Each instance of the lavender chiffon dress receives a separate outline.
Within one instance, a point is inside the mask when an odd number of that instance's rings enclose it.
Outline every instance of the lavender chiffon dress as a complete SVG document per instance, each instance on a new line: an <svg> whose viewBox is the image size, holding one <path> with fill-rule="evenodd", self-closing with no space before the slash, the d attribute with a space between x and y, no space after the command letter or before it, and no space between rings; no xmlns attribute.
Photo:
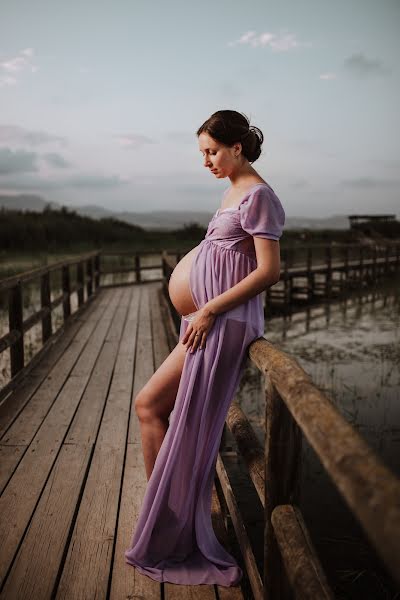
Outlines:
<svg viewBox="0 0 400 600"><path fill-rule="evenodd" d="M170 422L148 483L130 546L125 552L125 561L156 581L190 585L199 584L237 585L243 574L236 561L217 540L211 522L211 496L217 458L224 424L229 407L239 384L246 358L249 344L264 333L263 295L259 294L246 302L217 316L207 337L205 348L186 353L174 408L170 415ZM279 240L285 221L285 213L280 201L269 185L260 182L250 188L237 207L217 211L210 221L206 234L199 246L191 266L189 281L191 292L197 311L208 301L234 286L257 267L253 236ZM181 318L179 340L183 338L190 321L190 314Z"/></svg>

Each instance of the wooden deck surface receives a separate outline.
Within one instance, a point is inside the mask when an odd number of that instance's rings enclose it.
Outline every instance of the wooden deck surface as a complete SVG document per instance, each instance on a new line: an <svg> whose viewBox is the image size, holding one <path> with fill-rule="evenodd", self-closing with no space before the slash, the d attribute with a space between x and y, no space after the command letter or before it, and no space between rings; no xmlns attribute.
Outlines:
<svg viewBox="0 0 400 600"><path fill-rule="evenodd" d="M0 551L1 599L40 599L55 598L72 600L110 598L114 600L133 599L193 599L238 600L243 597L241 588L227 588L213 585L183 586L153 581L125 563L124 551L129 545L146 486L146 478L142 456L139 425L133 406L134 397L170 352L163 310L160 300L161 282L125 287L101 288L79 317L71 320L63 334L0 407ZM217 495L214 486L212 511L214 527L220 540L227 543Z"/></svg>

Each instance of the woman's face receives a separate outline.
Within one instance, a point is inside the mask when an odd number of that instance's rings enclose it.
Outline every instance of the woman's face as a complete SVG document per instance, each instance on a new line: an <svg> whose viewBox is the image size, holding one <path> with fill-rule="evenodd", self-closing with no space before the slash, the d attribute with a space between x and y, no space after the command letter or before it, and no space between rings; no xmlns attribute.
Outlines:
<svg viewBox="0 0 400 600"><path fill-rule="evenodd" d="M236 167L238 162L234 156L235 150L236 148L236 154L241 147L240 143L236 144L232 147L228 147L215 140L205 132L202 132L198 137L199 148L204 158L203 164L207 168L218 178L223 178L229 176Z"/></svg>

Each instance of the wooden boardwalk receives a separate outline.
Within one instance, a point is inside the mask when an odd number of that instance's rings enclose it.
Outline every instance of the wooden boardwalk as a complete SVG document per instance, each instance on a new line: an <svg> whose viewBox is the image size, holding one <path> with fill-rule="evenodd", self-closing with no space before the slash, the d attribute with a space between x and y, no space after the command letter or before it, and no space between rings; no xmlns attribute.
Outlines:
<svg viewBox="0 0 400 600"><path fill-rule="evenodd" d="M126 287L100 288L80 315L66 324L65 331L46 352L41 360L22 380L14 391L0 406L0 487L0 544L1 599L101 599L184 599L188 598L231 600L243 598L241 587L227 588L212 585L182 586L167 583L161 584L141 574L125 563L124 551L129 545L147 483L141 451L140 431L133 405L133 398L172 349L159 296L163 283L157 282ZM212 509L214 526L220 541L229 548L218 498L214 486Z"/></svg>

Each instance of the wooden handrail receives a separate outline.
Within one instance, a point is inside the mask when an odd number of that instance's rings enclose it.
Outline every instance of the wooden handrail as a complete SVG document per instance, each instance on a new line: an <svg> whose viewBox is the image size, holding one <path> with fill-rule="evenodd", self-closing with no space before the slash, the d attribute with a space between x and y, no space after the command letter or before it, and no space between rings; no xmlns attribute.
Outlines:
<svg viewBox="0 0 400 600"><path fill-rule="evenodd" d="M59 269L65 266L70 266L97 256L99 255L99 251L93 251L91 252L79 255L70 259L66 259L43 267L40 267L9 277L0 280L0 292L11 288L18 283L26 283L35 279L44 274L50 273Z"/></svg>
<svg viewBox="0 0 400 600"><path fill-rule="evenodd" d="M316 453L336 487L363 528L371 543L395 579L400 582L400 481L383 463L353 426L346 421L330 399L321 392L294 357L278 349L262 337L252 343L249 349L249 357L260 370L268 383L266 387L266 405L271 408L266 426L267 430L266 464L265 505L268 509L267 518L273 523L272 514L276 507L289 502L296 497L297 478L293 474L295 455L299 453L286 434L282 436L282 427L287 431L296 424ZM294 456L287 468L293 469L291 475L275 471L280 465L273 455L278 447L286 458L291 451ZM271 487L268 475L275 477L274 485L284 479L285 490L280 489L281 497L277 493L275 507L270 499ZM281 417L276 427L272 422L282 411L284 405L291 419Z"/></svg>
<svg viewBox="0 0 400 600"><path fill-rule="evenodd" d="M52 341L55 334L52 327L52 311L62 303L63 309L63 325L71 317L71 294L76 291L78 296L78 310L85 304L84 291L86 287L88 301L99 287L100 275L99 252L93 251L43 267L36 268L7 278L0 281L0 293L8 292L8 311L9 331L0 338L0 354L9 348L10 354L11 380L0 391L0 399L4 398L17 383L17 378L29 364L25 363L24 334L40 321L42 329L42 344L41 353ZM38 278L40 285L40 308L24 319L23 314L23 287ZM55 299L51 300L51 283L50 274L57 271L61 271L61 279L62 293ZM70 270L75 264L77 268L77 284L72 287L70 283Z"/></svg>

